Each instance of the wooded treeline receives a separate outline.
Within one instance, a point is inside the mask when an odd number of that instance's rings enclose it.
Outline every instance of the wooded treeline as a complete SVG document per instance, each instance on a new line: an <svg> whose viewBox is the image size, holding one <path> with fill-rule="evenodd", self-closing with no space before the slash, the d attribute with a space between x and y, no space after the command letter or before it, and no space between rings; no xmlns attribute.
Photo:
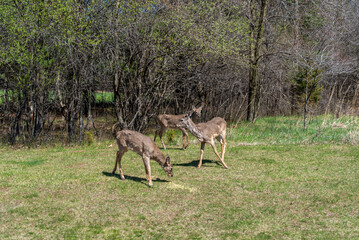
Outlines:
<svg viewBox="0 0 359 240"><path fill-rule="evenodd" d="M158 113L180 114L190 109L192 105L204 103L203 120L216 116L223 116L229 121L247 120L254 122L256 118L269 115L314 114L330 113L337 114L357 114L359 86L359 2L349 0L270 0L180 1L161 0L147 1L78 1L0 0L0 96L1 124L7 128L3 135L10 144L15 144L21 134L21 141L29 143L52 133L56 115L62 114L66 121L68 140L82 140L93 119L94 94L98 91L114 92L114 100L111 107L118 120L126 127L143 131Z"/></svg>

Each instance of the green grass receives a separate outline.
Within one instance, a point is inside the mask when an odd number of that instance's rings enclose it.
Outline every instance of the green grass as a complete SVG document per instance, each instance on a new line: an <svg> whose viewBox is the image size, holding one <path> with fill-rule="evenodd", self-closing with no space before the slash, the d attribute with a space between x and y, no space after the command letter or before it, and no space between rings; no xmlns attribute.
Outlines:
<svg viewBox="0 0 359 240"><path fill-rule="evenodd" d="M112 92L95 92L95 103L99 104L100 103L112 103L114 99L114 96ZM5 90L1 89L0 90L0 106L5 100ZM8 101L11 101L11 97L13 94L13 92L11 90L7 93L10 95ZM54 98L54 93L52 92L50 92L50 96L51 102Z"/></svg>
<svg viewBox="0 0 359 240"><path fill-rule="evenodd" d="M239 122L238 126L228 135L232 140L241 144L322 144L334 144L338 143L343 144L359 144L359 118L351 116L344 116L340 118L336 118L331 115L310 117L307 129L303 130L303 119L301 116L295 117L268 117L260 119L254 124L250 124L246 122ZM233 127L236 124L232 124Z"/></svg>
<svg viewBox="0 0 359 240"><path fill-rule="evenodd" d="M114 96L112 92L96 92L95 95L95 103L112 103L114 100Z"/></svg>
<svg viewBox="0 0 359 240"><path fill-rule="evenodd" d="M269 141L264 133L270 129L271 124L280 125L277 118L271 123L258 121L256 125L243 124L229 136L225 160L230 169L226 170L220 164L210 147L206 146L202 169L197 169L200 147L194 138L190 138L191 146L185 151L179 150L182 146L180 133L175 131L176 142L166 144L169 149L162 152L170 155L174 166L174 177L170 179L156 162L151 161L154 188L148 188L141 157L132 152L124 154L123 167L126 180L120 180L118 174L112 175L116 150L115 141L110 141L75 147L44 147L36 149L13 149L4 146L0 148L0 239L359 239L359 149L357 145L326 143L326 139L309 144L306 137L298 129L299 136L287 137L289 143L270 143L277 138L271 134ZM248 135L255 126L264 137ZM346 132L352 127L347 125ZM158 138L156 144L161 145Z"/></svg>

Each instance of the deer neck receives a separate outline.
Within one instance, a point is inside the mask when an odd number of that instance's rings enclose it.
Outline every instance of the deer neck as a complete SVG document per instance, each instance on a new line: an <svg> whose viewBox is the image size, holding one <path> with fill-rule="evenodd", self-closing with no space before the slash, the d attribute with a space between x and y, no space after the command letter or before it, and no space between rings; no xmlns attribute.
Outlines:
<svg viewBox="0 0 359 240"><path fill-rule="evenodd" d="M163 167L163 166L165 163L166 159L164 155L160 152L155 152L152 158L152 159L158 163Z"/></svg>
<svg viewBox="0 0 359 240"><path fill-rule="evenodd" d="M204 139L202 132L201 132L193 122L188 122L187 128L191 134L193 134L198 140L202 142Z"/></svg>

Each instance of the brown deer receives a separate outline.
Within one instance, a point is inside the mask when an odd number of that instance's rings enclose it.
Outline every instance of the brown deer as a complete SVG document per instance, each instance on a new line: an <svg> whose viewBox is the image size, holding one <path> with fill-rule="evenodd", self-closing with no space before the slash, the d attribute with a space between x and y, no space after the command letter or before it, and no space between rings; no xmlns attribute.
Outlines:
<svg viewBox="0 0 359 240"><path fill-rule="evenodd" d="M200 158L199 163L197 167L200 168L202 164L202 160L204 151L205 143L207 143L211 145L215 153L220 160L225 169L229 168L224 161L224 157L226 145L226 139L225 141L226 132L226 128L227 122L222 118L216 117L207 122L200 123L196 124L191 120L189 113L179 121L178 126L183 127L189 130L201 143ZM221 158L216 149L214 138L216 138L221 144Z"/></svg>
<svg viewBox="0 0 359 240"><path fill-rule="evenodd" d="M151 188L153 185L151 175L150 158L157 162L161 166L168 176L173 176L172 165L170 162L170 156L165 157L151 138L135 131L127 130L123 130L116 133L116 139L119 149L117 153L115 164L112 174L115 174L118 163L121 179L123 180L125 179L121 165L121 160L125 152L131 150L135 152L141 156L145 167L146 177Z"/></svg>
<svg viewBox="0 0 359 240"><path fill-rule="evenodd" d="M157 116L157 120L159 127L160 128L156 130L154 138L154 142L156 139L157 135L159 135L163 148L166 149L166 147L162 139L162 136L164 132L168 129L179 129L182 133L183 150L184 150L188 147L189 143L189 139L187 131L182 127L178 126L177 125L180 119L185 118L186 114L177 115L161 114ZM192 117L196 114L199 118L201 115L201 113L203 106L202 104L201 106L197 108L193 107L191 113L190 117ZM185 145L185 137L187 142Z"/></svg>

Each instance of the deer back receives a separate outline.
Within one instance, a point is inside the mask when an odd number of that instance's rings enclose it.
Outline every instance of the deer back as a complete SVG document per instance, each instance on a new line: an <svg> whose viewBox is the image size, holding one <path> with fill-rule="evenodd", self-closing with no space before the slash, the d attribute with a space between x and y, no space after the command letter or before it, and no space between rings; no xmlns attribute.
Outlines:
<svg viewBox="0 0 359 240"><path fill-rule="evenodd" d="M150 158L157 157L163 157L163 159L165 159L164 155L161 152L153 140L149 137L138 132L130 130L123 130L116 133L116 140L118 145L120 149L130 150L135 152L142 156L144 155L150 157Z"/></svg>
<svg viewBox="0 0 359 240"><path fill-rule="evenodd" d="M207 122L201 123L196 124L197 128L201 131L204 137L210 139L218 136L219 135L225 135L225 133L227 125L226 121L222 118L220 117L216 117Z"/></svg>
<svg viewBox="0 0 359 240"><path fill-rule="evenodd" d="M185 114L178 115L160 114L157 119L158 119L158 123L164 127L169 128L174 128L178 127L176 125L179 121L181 119L186 116L185 115Z"/></svg>

